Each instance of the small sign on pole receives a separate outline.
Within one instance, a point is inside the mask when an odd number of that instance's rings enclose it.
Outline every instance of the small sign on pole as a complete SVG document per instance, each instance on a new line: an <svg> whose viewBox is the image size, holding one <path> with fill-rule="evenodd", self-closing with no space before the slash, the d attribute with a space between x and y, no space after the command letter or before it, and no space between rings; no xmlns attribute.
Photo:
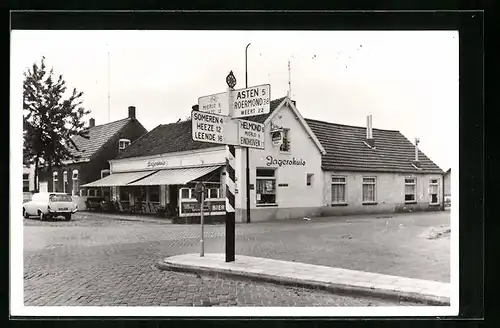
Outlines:
<svg viewBox="0 0 500 328"><path fill-rule="evenodd" d="M198 98L198 105L199 111L228 116L229 115L228 96L227 92L220 93L201 97Z"/></svg>

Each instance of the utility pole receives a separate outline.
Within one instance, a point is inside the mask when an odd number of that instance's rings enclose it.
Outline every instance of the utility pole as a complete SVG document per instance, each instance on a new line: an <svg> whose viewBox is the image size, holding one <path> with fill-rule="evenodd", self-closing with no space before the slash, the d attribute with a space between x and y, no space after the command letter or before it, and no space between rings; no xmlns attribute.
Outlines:
<svg viewBox="0 0 500 328"><path fill-rule="evenodd" d="M110 53L108 48L107 65L107 82L108 96L108 124L110 121Z"/></svg>
<svg viewBox="0 0 500 328"><path fill-rule="evenodd" d="M247 217L245 222L250 223L250 191L250 181L249 160L249 147L246 147L246 211ZM248 43L245 50L245 83L246 81L245 87L248 88L248 82L247 61L247 50L251 43Z"/></svg>

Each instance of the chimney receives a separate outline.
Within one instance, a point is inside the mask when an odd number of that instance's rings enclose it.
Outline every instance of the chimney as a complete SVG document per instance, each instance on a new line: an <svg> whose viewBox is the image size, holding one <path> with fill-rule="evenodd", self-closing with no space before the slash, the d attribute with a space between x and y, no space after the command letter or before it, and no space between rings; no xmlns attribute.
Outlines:
<svg viewBox="0 0 500 328"><path fill-rule="evenodd" d="M365 139L365 141L371 148L375 148L375 140L373 139L372 122L372 115L368 115L367 118L366 141Z"/></svg>
<svg viewBox="0 0 500 328"><path fill-rule="evenodd" d="M415 161L417 162L419 161L418 156L418 148L419 138L415 138Z"/></svg>
<svg viewBox="0 0 500 328"><path fill-rule="evenodd" d="M135 106L129 106L128 109L128 117L134 119L136 118L136 110Z"/></svg>
<svg viewBox="0 0 500 328"><path fill-rule="evenodd" d="M196 104L192 106L192 110L198 111L199 110L199 106L200 105Z"/></svg>
<svg viewBox="0 0 500 328"><path fill-rule="evenodd" d="M95 126L95 120L94 118L90 118L89 121L89 128L91 128Z"/></svg>
<svg viewBox="0 0 500 328"><path fill-rule="evenodd" d="M415 157L413 161L413 165L418 169L420 169L421 168L418 156L418 150L419 138L415 138Z"/></svg>

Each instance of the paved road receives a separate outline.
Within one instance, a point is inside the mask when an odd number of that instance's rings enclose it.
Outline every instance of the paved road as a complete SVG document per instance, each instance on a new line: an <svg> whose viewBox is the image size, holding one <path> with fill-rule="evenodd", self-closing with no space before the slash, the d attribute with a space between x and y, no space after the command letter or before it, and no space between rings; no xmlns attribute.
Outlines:
<svg viewBox="0 0 500 328"><path fill-rule="evenodd" d="M191 225L170 225L157 221L142 222L110 219L80 212L71 222L57 221L42 222L30 219L24 221L25 305L157 305L252 306L351 306L396 305L389 301L333 295L324 292L252 282L204 277L183 273L160 271L153 266L157 260L166 256L199 251L199 227ZM409 277L447 281L449 269L449 239L443 238L430 240L425 238L431 228L445 226L449 220L444 213L435 214L398 216L393 218L381 219L362 217L339 218L334 220L320 219L307 223L296 221L248 224L237 225L237 254L257 256L350 268L360 270L394 274L407 272ZM224 252L224 225L206 226L206 252Z"/></svg>

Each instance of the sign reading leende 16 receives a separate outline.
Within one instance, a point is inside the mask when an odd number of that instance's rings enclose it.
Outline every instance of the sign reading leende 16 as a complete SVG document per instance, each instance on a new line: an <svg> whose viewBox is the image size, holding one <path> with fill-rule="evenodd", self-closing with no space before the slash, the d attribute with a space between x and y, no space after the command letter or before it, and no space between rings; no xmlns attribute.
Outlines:
<svg viewBox="0 0 500 328"><path fill-rule="evenodd" d="M233 145L264 149L264 124L254 122L240 119L232 119L227 116L220 115L197 111L193 110L191 114L192 122L192 137L194 141Z"/></svg>

